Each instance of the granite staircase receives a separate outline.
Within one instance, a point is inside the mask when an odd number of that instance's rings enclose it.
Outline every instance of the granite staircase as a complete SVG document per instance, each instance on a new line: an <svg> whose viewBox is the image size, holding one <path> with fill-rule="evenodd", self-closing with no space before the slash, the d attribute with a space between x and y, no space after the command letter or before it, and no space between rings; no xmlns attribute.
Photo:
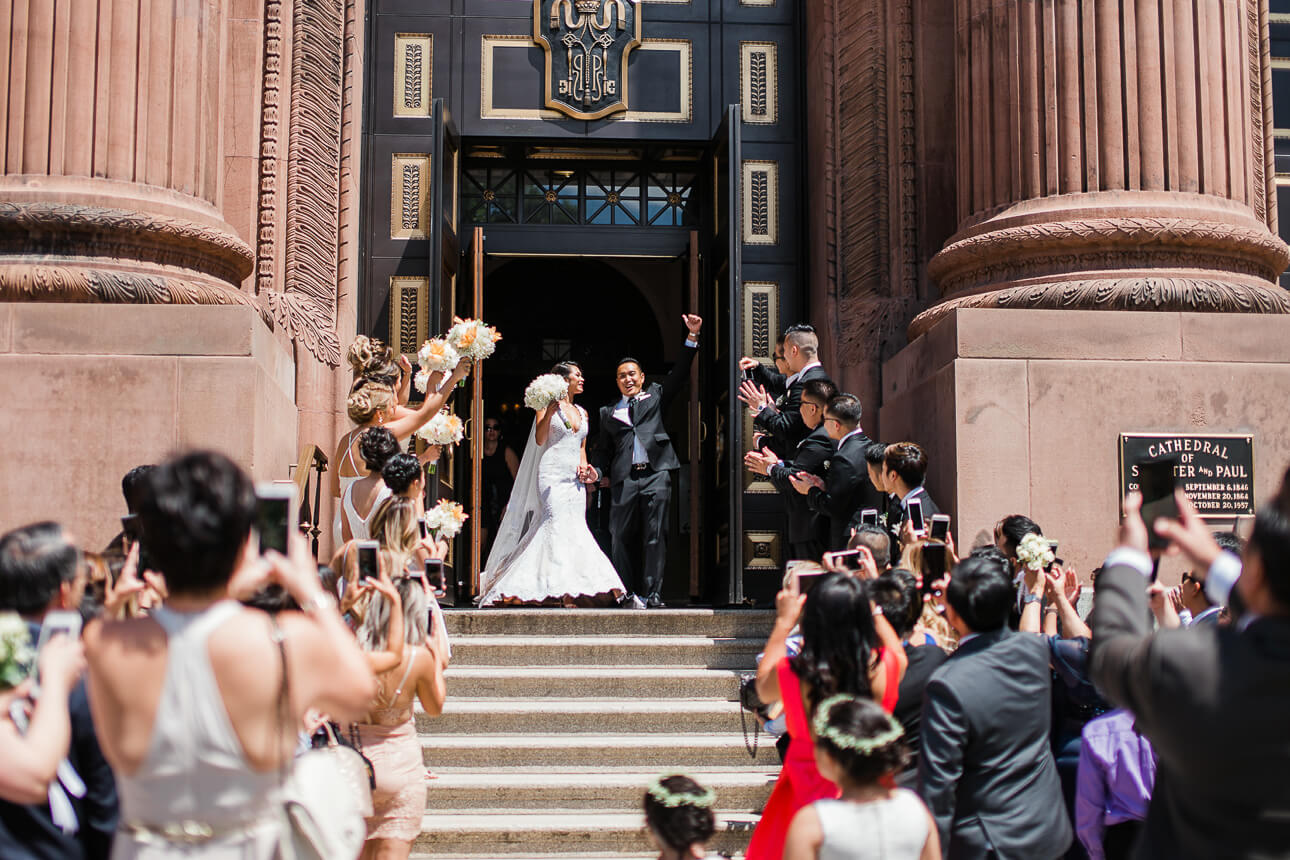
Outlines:
<svg viewBox="0 0 1290 860"><path fill-rule="evenodd" d="M718 794L718 833L710 846L711 854L741 855L777 774L779 761L771 739L763 733L755 761L746 752L737 704L738 674L751 670L774 620L764 611L679 609L644 611L535 609L446 611L455 656L447 675L448 699L442 716L417 715L426 763L439 777L430 781L423 831L413 848L413 857L515 860L522 858L656 858L644 826L641 803L646 784L661 773L684 772L713 788Z"/></svg>

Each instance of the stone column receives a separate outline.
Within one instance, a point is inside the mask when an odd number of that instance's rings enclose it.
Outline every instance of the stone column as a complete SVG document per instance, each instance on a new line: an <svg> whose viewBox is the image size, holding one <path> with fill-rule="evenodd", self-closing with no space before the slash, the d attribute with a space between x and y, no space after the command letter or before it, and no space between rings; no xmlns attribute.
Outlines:
<svg viewBox="0 0 1290 860"><path fill-rule="evenodd" d="M943 300L913 320L908 336L917 338L954 307L1151 310L1290 313L1290 301L1275 281L1290 259L1290 250L1275 234L1266 2L1241 0L955 0L957 121L957 232L928 266Z"/></svg>
<svg viewBox="0 0 1290 860"><path fill-rule="evenodd" d="M11 13L0 17L0 43L9 49L0 69L0 165L0 300L93 301L131 303L252 304L240 287L252 268L252 249L222 217L226 0L11 0Z"/></svg>

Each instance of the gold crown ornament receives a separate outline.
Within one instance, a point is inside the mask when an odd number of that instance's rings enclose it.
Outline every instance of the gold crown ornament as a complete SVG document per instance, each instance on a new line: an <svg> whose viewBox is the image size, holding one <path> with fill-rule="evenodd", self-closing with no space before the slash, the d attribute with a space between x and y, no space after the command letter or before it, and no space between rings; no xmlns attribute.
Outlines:
<svg viewBox="0 0 1290 860"><path fill-rule="evenodd" d="M595 14L600 10L601 0L576 0L575 5L578 12L585 14Z"/></svg>

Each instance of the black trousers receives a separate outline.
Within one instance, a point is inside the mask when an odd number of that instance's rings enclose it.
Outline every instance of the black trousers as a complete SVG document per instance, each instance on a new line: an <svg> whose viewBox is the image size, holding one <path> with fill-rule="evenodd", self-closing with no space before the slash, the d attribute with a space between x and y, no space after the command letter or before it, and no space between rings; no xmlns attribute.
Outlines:
<svg viewBox="0 0 1290 860"><path fill-rule="evenodd" d="M645 598L660 596L666 559L666 543L671 490L671 477L669 472L648 470L642 474L630 474L622 483L612 486L610 524L613 545L612 562L629 590Z"/></svg>
<svg viewBox="0 0 1290 860"><path fill-rule="evenodd" d="M790 559L796 560L820 561L824 555L825 549L823 541L816 539L811 539L803 542L790 542Z"/></svg>

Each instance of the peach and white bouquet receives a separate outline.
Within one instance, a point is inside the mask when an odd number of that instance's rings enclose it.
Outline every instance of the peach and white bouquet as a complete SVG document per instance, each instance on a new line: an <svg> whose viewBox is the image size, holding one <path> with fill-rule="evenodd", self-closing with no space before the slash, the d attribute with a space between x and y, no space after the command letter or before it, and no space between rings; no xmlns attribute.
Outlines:
<svg viewBox="0 0 1290 860"><path fill-rule="evenodd" d="M1045 569L1054 562L1055 556L1047 540L1038 534L1031 533L1024 536L1017 548L1016 555L1018 560L1027 568L1033 571L1040 571Z"/></svg>
<svg viewBox="0 0 1290 860"><path fill-rule="evenodd" d="M419 392L426 393L430 374L437 373L447 374L453 371L460 362L461 357L457 350L443 338L436 338L425 341L418 354L418 362L420 369L414 378L414 384Z"/></svg>
<svg viewBox="0 0 1290 860"><path fill-rule="evenodd" d="M485 359L492 355L501 336L494 327L489 326L481 320L454 318L454 324L446 334L445 339L460 355L476 361Z"/></svg>
<svg viewBox="0 0 1290 860"><path fill-rule="evenodd" d="M445 409L432 418L416 432L417 437L428 445L435 446L445 446L458 444L464 437L464 423L460 417Z"/></svg>
<svg viewBox="0 0 1290 860"><path fill-rule="evenodd" d="M524 402L527 407L539 412L545 409L553 403L564 399L568 393L568 382L558 374L543 374L535 378L526 388L524 394Z"/></svg>
<svg viewBox="0 0 1290 860"><path fill-rule="evenodd" d="M465 522L469 517L465 512L463 506L455 501L445 499L425 512L424 521L428 530L438 539L450 540L459 534Z"/></svg>

